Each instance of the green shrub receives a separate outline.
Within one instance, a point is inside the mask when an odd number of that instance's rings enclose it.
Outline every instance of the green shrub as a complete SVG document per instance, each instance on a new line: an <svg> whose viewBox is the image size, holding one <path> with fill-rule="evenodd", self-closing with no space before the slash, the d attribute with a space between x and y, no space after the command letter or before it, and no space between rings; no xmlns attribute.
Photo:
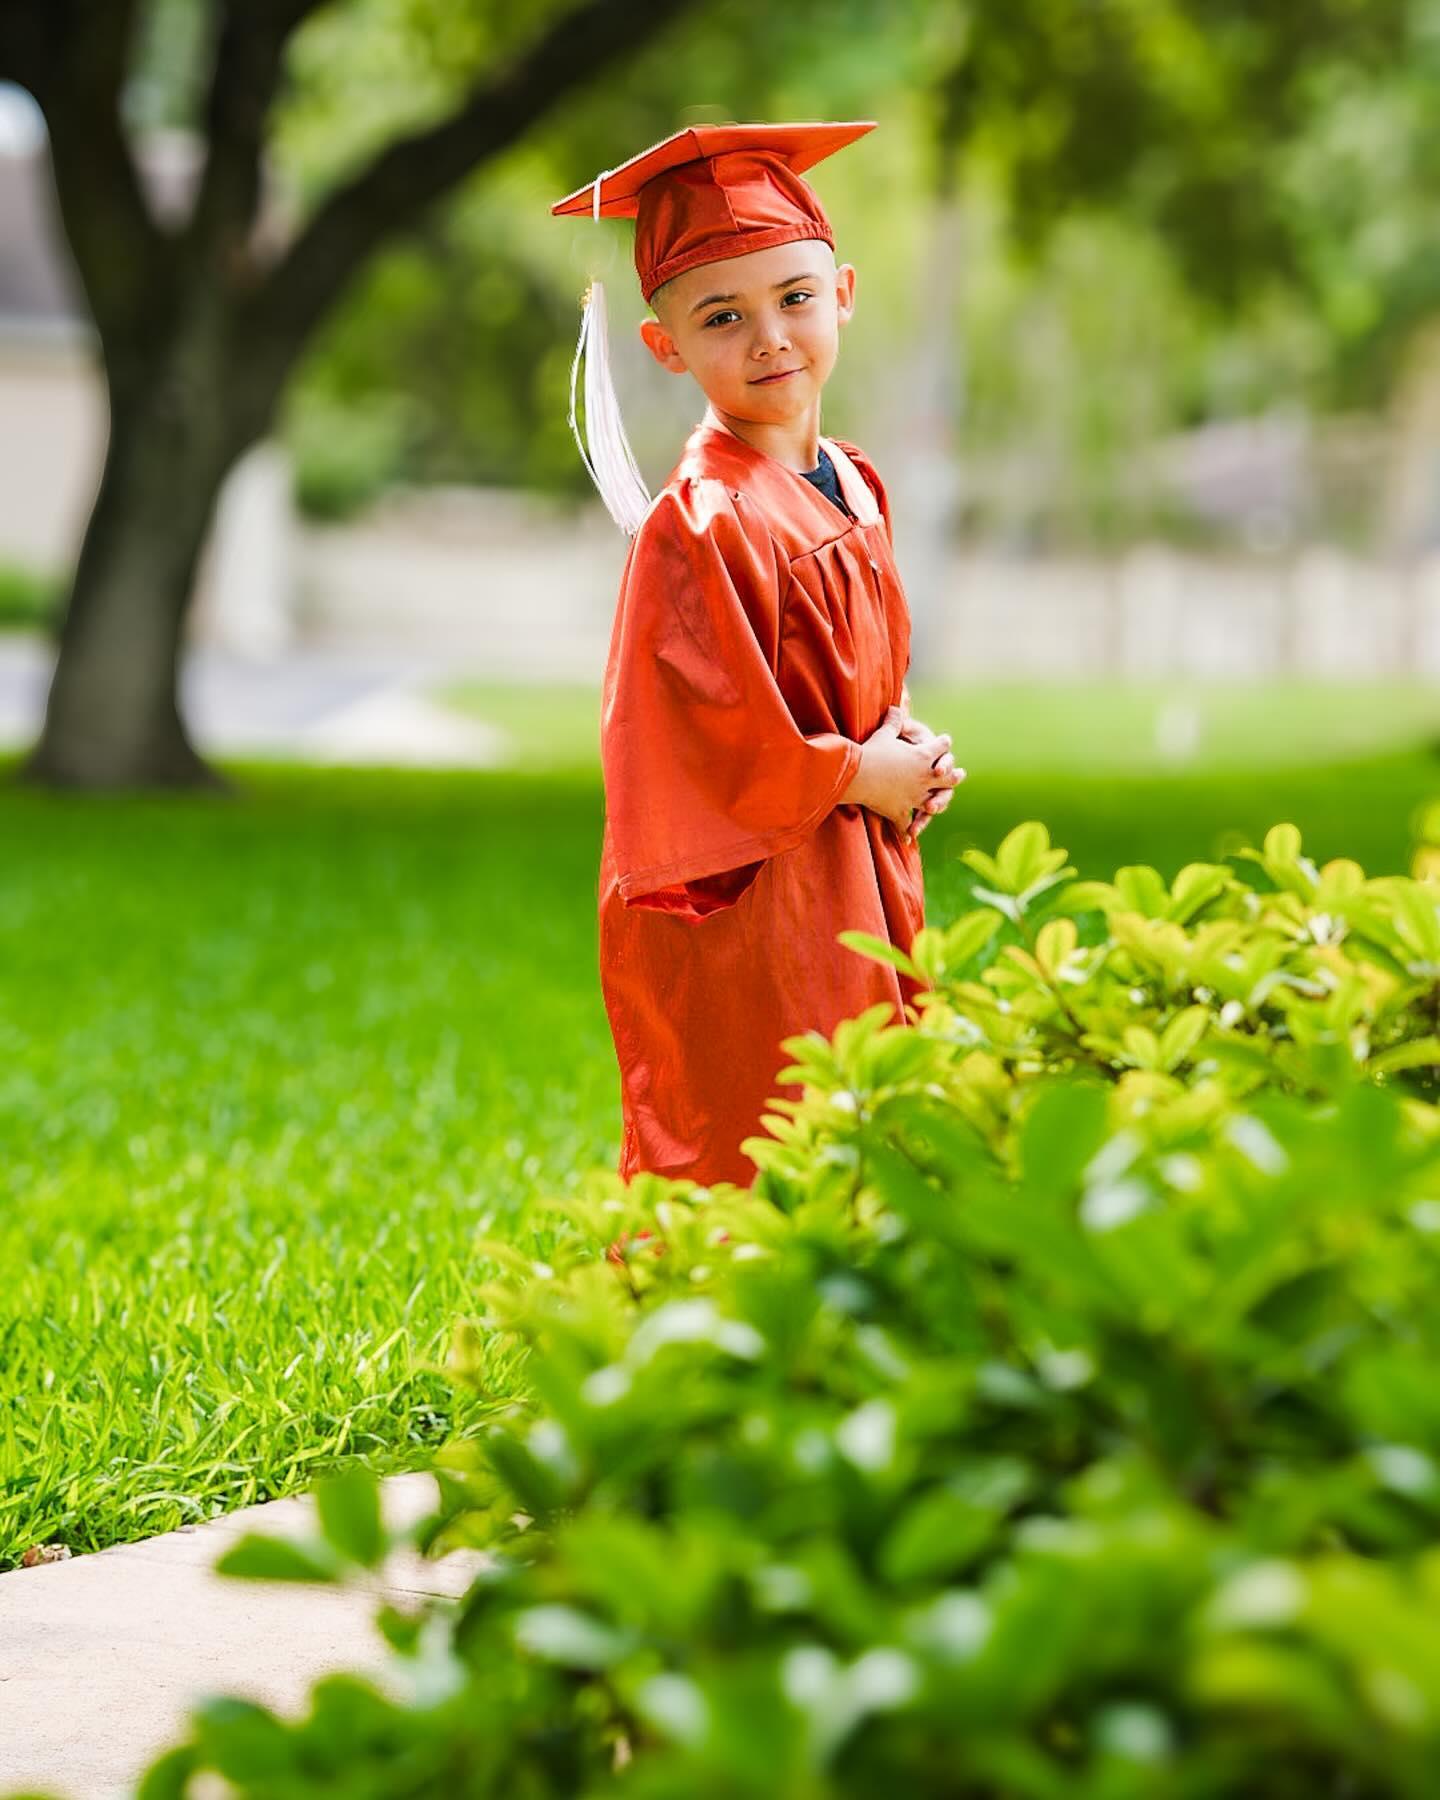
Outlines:
<svg viewBox="0 0 1440 1800"><path fill-rule="evenodd" d="M400 405L349 406L309 393L292 405L285 433L293 457L295 503L307 518L332 522L351 517L379 496L399 473L410 428L407 411Z"/></svg>
<svg viewBox="0 0 1440 1800"><path fill-rule="evenodd" d="M545 1254L498 1243L480 1317L457 1324L449 1365L456 1381L479 1383L496 1333L524 1354L524 1396L499 1426L440 1452L441 1511L416 1534L424 1546L483 1545L491 1559L462 1601L381 1613L409 1697L345 1676L321 1683L300 1723L227 1699L199 1709L191 1738L151 1771L142 1796L185 1795L196 1770L217 1770L243 1795L627 1796L738 1800L911 1794L985 1800L1272 1800L1431 1796L1440 1782L1440 1142L1430 1101L1437 889L1423 881L1368 882L1346 864L1311 871L1285 827L1255 856L1160 887L1143 871L1069 889L1040 827L1024 826L983 863L977 913L916 943L914 961L933 980L915 1028L887 1026L878 1007L833 1034L789 1039L800 1097L778 1106L753 1191L597 1173L555 1215ZM321 1581L379 1565L387 1548L368 1476L351 1469L322 1491L323 1536L296 1547L242 1539L220 1567Z"/></svg>
<svg viewBox="0 0 1440 1800"><path fill-rule="evenodd" d="M972 890L976 907L947 928L920 931L908 955L860 932L842 932L840 940L923 981L917 1032L881 1039L905 1080L897 1105L915 1130L927 1114L953 1129L960 1119L1003 1160L1012 1125L1038 1080L1087 1071L1113 1085L1110 1123L1156 1131L1224 1120L1238 1102L1270 1089L1331 1101L1361 1081L1395 1082L1416 1104L1415 1123L1431 1130L1440 1120L1432 1105L1440 1078L1440 880L1392 876L1367 879L1358 864L1338 858L1317 870L1291 824L1273 827L1260 850L1246 849L1224 864L1187 864L1169 887L1149 866L1122 867L1112 882L1078 882L1041 824L1030 822L1013 831L995 855L963 852L982 880ZM872 1085L868 1065L847 1048L856 1027L849 1023L829 1045L817 1034L790 1042L798 1061L791 1072L836 1106L857 1106L856 1084ZM779 1099L766 1123L785 1148L754 1138L748 1148L774 1174L807 1169L814 1139L828 1130L828 1109Z"/></svg>

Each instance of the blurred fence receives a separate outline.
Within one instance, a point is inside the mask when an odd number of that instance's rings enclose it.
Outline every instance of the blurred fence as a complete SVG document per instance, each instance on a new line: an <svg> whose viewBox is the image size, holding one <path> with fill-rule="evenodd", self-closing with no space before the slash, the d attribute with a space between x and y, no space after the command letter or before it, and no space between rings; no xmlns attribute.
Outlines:
<svg viewBox="0 0 1440 1800"><path fill-rule="evenodd" d="M1440 678L1440 554L1387 563L1322 546L1279 555L1201 555L1156 545L1107 559L1002 556L960 552L948 559L936 594L910 593L919 642L929 643L925 675L1071 677L1116 674L1254 679L1284 674L1361 678L1392 675ZM376 648L390 644L452 652L465 667L522 680L599 680L627 542L597 508L575 522L545 503L512 496L444 491L393 497L361 523L300 530L296 547L299 634L304 641Z"/></svg>
<svg viewBox="0 0 1440 1800"><path fill-rule="evenodd" d="M1156 547L1139 548L1109 561L1062 560L1020 561L973 557L955 559L936 610L934 639L937 672L1058 677L1105 674L1255 679L1283 675L1365 678L1399 676L1440 678L1440 554L1392 565L1360 559L1328 547L1312 547L1281 559L1218 558Z"/></svg>
<svg viewBox="0 0 1440 1800"><path fill-rule="evenodd" d="M627 542L602 510L587 510L578 523L540 498L464 489L433 489L389 496L362 519L346 525L298 528L294 554L296 627L303 642L369 649L393 645L452 654L468 671L524 680L599 681Z"/></svg>

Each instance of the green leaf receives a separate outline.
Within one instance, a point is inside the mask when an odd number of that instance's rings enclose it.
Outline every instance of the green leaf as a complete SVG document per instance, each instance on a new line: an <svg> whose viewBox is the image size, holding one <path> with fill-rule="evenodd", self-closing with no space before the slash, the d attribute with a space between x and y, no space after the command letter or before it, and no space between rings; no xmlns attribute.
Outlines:
<svg viewBox="0 0 1440 1800"><path fill-rule="evenodd" d="M254 1579L314 1582L332 1584L341 1579L341 1565L324 1542L308 1544L246 1532L216 1560L214 1570L222 1575Z"/></svg>
<svg viewBox="0 0 1440 1800"><path fill-rule="evenodd" d="M266 1707L236 1696L208 1696L193 1708L197 1739L206 1762L229 1780L255 1791L270 1779L294 1771L297 1745L285 1723Z"/></svg>
<svg viewBox="0 0 1440 1800"><path fill-rule="evenodd" d="M1365 882L1365 873L1363 867L1353 860L1341 858L1327 863L1322 874L1322 895L1326 904L1333 904L1337 901L1361 893Z"/></svg>
<svg viewBox="0 0 1440 1800"><path fill-rule="evenodd" d="M191 1791L191 1778L199 1769L199 1753L192 1744L181 1744L167 1751L150 1764L135 1789L134 1800L184 1800ZM49 1800L41 1796L17 1796L15 1800Z"/></svg>
<svg viewBox="0 0 1440 1800"><path fill-rule="evenodd" d="M1349 1686L1317 1660L1309 1648L1227 1637L1200 1644L1190 1668L1187 1684L1201 1703L1223 1709L1239 1708L1253 1716L1288 1721L1291 1730L1309 1730L1326 1742L1341 1728L1354 1733L1359 1724Z"/></svg>
<svg viewBox="0 0 1440 1800"><path fill-rule="evenodd" d="M923 1169L935 1169L948 1173L968 1165L982 1145L973 1125L940 1097L910 1090L890 1095L877 1104L872 1120L874 1131L890 1136L898 1131L907 1160Z"/></svg>
<svg viewBox="0 0 1440 1800"><path fill-rule="evenodd" d="M1186 923L1211 900L1224 891L1232 882L1231 870L1222 865L1194 863L1182 868L1176 876L1164 917L1176 923Z"/></svg>
<svg viewBox="0 0 1440 1800"><path fill-rule="evenodd" d="M538 1519L546 1519L565 1499L565 1487L552 1469L548 1467L514 1436L502 1427L492 1427L482 1440L490 1466L524 1511Z"/></svg>
<svg viewBox="0 0 1440 1800"><path fill-rule="evenodd" d="M1031 820L1016 826L1001 843L996 858L1000 887L1016 896L1045 871L1050 844L1048 830L1041 822Z"/></svg>
<svg viewBox="0 0 1440 1800"><path fill-rule="evenodd" d="M1440 1037L1426 1036L1398 1045L1371 1057L1367 1065L1373 1072L1384 1072L1440 1064Z"/></svg>
<svg viewBox="0 0 1440 1800"><path fill-rule="evenodd" d="M1125 1050L1138 1068L1154 1071L1159 1065L1160 1052L1159 1043L1155 1035L1147 1026L1128 1026L1122 1031L1121 1038Z"/></svg>
<svg viewBox="0 0 1440 1800"><path fill-rule="evenodd" d="M1001 886L1002 878L994 859L977 849L968 849L962 852L962 860L994 887Z"/></svg>
<svg viewBox="0 0 1440 1800"><path fill-rule="evenodd" d="M373 1473L358 1462L334 1472L316 1485L315 1498L319 1521L324 1537L341 1555L366 1568L373 1568L382 1561L387 1547L386 1533L382 1522L378 1483Z"/></svg>
<svg viewBox="0 0 1440 1800"><path fill-rule="evenodd" d="M1105 1088L1095 1081L1075 1080L1046 1084L1032 1097L1019 1132L1019 1155L1024 1192L1047 1198L1068 1194L1080 1184L1083 1171L1106 1138L1107 1098Z"/></svg>
<svg viewBox="0 0 1440 1800"><path fill-rule="evenodd" d="M381 1741L383 1735L392 1731L401 1716L393 1701L366 1677L342 1672L321 1675L311 1690L311 1719L306 1735L311 1744L322 1742L330 1755L341 1756L351 1753L356 1744Z"/></svg>
<svg viewBox="0 0 1440 1800"><path fill-rule="evenodd" d="M923 980L921 973L911 958L895 945L872 934L857 930L844 930L837 934L837 942L873 960L893 966L917 980Z"/></svg>
<svg viewBox="0 0 1440 1800"><path fill-rule="evenodd" d="M1206 1034L1210 1020L1210 1013L1204 1005L1196 1005L1185 1009L1172 1018L1164 1029L1159 1042L1159 1064L1165 1071L1173 1071L1188 1058Z"/></svg>
<svg viewBox="0 0 1440 1800"><path fill-rule="evenodd" d="M1006 1511L1025 1492L1030 1480L1024 1464L1013 1458L994 1458L970 1464L959 1477L921 1495L901 1516L880 1549L880 1564L888 1579L902 1583L943 1578L963 1572L994 1538Z"/></svg>
<svg viewBox="0 0 1440 1800"><path fill-rule="evenodd" d="M1434 892L1425 890L1418 883L1400 882L1391 891L1391 897L1406 943L1419 953L1420 958L1432 964L1440 963L1440 912Z"/></svg>
<svg viewBox="0 0 1440 1800"><path fill-rule="evenodd" d="M1117 870L1114 885L1129 910L1136 911L1149 918L1165 917L1170 901L1170 897L1160 876L1154 868L1144 865L1129 865Z"/></svg>
<svg viewBox="0 0 1440 1800"><path fill-rule="evenodd" d="M415 1653L424 1624L424 1613L411 1614L404 1612L388 1602L380 1607L375 1616L376 1626L389 1644L397 1651L407 1655Z"/></svg>
<svg viewBox="0 0 1440 1800"><path fill-rule="evenodd" d="M630 1638L578 1609L559 1604L530 1607L516 1615L514 1623L515 1639L520 1648L543 1660L576 1669L604 1669L619 1661L631 1646Z"/></svg>
<svg viewBox="0 0 1440 1800"><path fill-rule="evenodd" d="M1017 896L1017 904L1021 913L1026 912L1040 895L1067 881L1076 874L1074 866L1067 866L1046 870L1029 883Z"/></svg>
<svg viewBox="0 0 1440 1800"><path fill-rule="evenodd" d="M1075 949L1078 941L1077 927L1072 919L1064 914L1047 921L1037 933L1035 954L1036 960L1049 977L1055 977Z"/></svg>
<svg viewBox="0 0 1440 1800"><path fill-rule="evenodd" d="M916 1080L928 1071L939 1073L944 1050L932 1039L907 1027L895 1027L893 1033L875 1042L867 1059L867 1073L871 1087L900 1086L907 1082Z"/></svg>
<svg viewBox="0 0 1440 1800"><path fill-rule="evenodd" d="M1087 911L1109 912L1121 904L1121 899L1113 884L1101 881L1078 881L1069 887L1064 896L1064 909L1071 914Z"/></svg>
<svg viewBox="0 0 1440 1800"><path fill-rule="evenodd" d="M953 968L960 966L979 954L992 942L999 928L990 908L963 916L944 930L946 961Z"/></svg>

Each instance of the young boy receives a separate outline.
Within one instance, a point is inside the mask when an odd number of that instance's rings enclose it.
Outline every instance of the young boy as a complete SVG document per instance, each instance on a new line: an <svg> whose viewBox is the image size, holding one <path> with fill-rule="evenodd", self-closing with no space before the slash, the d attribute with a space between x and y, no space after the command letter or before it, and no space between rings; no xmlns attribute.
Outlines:
<svg viewBox="0 0 1440 1800"><path fill-rule="evenodd" d="M621 1074L623 1136L619 1170L749 1184L756 1166L739 1148L777 1092L785 1036L834 1027L877 1001L891 1001L899 1023L914 986L903 974L838 945L837 932L861 929L907 950L924 917L918 835L963 778L942 735L908 716L909 615L892 555L889 506L877 472L853 443L820 436L820 399L854 303L854 268L834 263L834 233L802 170L873 128L863 124L703 125L683 130L556 204L553 213L636 216L635 265L654 315L639 330L664 368L696 379L709 404L659 495L645 495L614 411L587 385L587 427L597 458L584 457L614 516L632 532L604 680L601 745L607 810L598 892L600 976Z"/></svg>

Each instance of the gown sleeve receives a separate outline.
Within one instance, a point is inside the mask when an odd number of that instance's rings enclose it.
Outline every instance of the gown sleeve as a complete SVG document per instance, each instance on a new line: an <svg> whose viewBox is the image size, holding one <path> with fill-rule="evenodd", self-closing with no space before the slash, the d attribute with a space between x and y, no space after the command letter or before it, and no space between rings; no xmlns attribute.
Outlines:
<svg viewBox="0 0 1440 1800"><path fill-rule="evenodd" d="M753 503L711 478L685 478L660 493L632 542L622 580L604 687L601 740L608 824L621 900L697 919L734 904L757 877L766 859L801 844L839 800L860 764L860 745L833 730L802 735L776 681L781 612L789 566Z"/></svg>

